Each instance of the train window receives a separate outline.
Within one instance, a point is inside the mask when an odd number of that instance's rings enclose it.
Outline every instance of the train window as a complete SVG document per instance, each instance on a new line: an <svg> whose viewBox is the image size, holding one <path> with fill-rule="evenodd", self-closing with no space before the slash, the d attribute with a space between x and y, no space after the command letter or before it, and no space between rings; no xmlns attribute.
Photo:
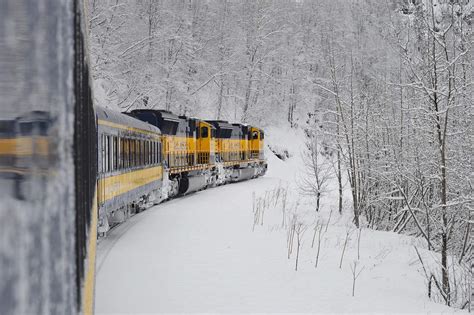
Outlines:
<svg viewBox="0 0 474 315"><path fill-rule="evenodd" d="M137 140L137 166L141 166L142 162L142 142L141 140Z"/></svg>
<svg viewBox="0 0 474 315"><path fill-rule="evenodd" d="M147 140L146 143L146 161L147 163L145 164L150 165L151 163L151 142Z"/></svg>
<svg viewBox="0 0 474 315"><path fill-rule="evenodd" d="M161 142L157 142L156 145L156 163L160 163L161 161L161 151L160 153L161 147Z"/></svg>
<svg viewBox="0 0 474 315"><path fill-rule="evenodd" d="M149 165L151 160L150 157L150 141L147 140L145 143L146 147L145 145L146 160L146 164Z"/></svg>
<svg viewBox="0 0 474 315"><path fill-rule="evenodd" d="M116 164L116 168L118 171L121 167L120 160L120 138L118 137L115 138L116 140L115 146L116 150L115 158Z"/></svg>
<svg viewBox="0 0 474 315"><path fill-rule="evenodd" d="M124 139L120 139L119 137L119 168L121 169L125 167L124 162L123 156L124 148Z"/></svg>
<svg viewBox="0 0 474 315"><path fill-rule="evenodd" d="M140 140L136 140L136 166L140 166L141 164L141 142Z"/></svg>
<svg viewBox="0 0 474 315"><path fill-rule="evenodd" d="M136 141L131 139L130 141L131 151L131 167L134 167L136 164Z"/></svg>
<svg viewBox="0 0 474 315"><path fill-rule="evenodd" d="M139 151L138 144L138 140L132 140L133 144L133 167L138 166L138 149Z"/></svg>
<svg viewBox="0 0 474 315"><path fill-rule="evenodd" d="M136 140L136 144L137 148L136 147L137 157L137 166L140 166L142 163L142 150L141 146L142 142L141 140Z"/></svg>
<svg viewBox="0 0 474 315"><path fill-rule="evenodd" d="M114 138L113 136L109 136L109 171L113 171L114 169L114 149L114 144L113 142Z"/></svg>
<svg viewBox="0 0 474 315"><path fill-rule="evenodd" d="M139 141L137 140L132 141L134 142L134 166L138 166L139 164Z"/></svg>
<svg viewBox="0 0 474 315"><path fill-rule="evenodd" d="M265 139L264 138L264 132L262 131L261 130L260 135L261 140Z"/></svg>
<svg viewBox="0 0 474 315"><path fill-rule="evenodd" d="M110 153L110 171L111 171L115 170L116 166L115 161L115 156L116 152L115 147L115 138L114 136L110 136L110 144L111 148Z"/></svg>
<svg viewBox="0 0 474 315"><path fill-rule="evenodd" d="M105 159L105 135L102 135L101 140L101 147L102 163L102 168L101 166L102 172L105 172L105 164L106 166Z"/></svg>
<svg viewBox="0 0 474 315"><path fill-rule="evenodd" d="M151 159L150 162L152 164L156 163L154 161L155 154L154 153L154 143L155 145L154 141L151 141L151 142L150 146L151 144L150 153L151 155L150 158Z"/></svg>
<svg viewBox="0 0 474 315"><path fill-rule="evenodd" d="M208 127L202 127L201 130L201 138L207 138L208 136Z"/></svg>
<svg viewBox="0 0 474 315"><path fill-rule="evenodd" d="M109 136L105 136L105 172L108 172L109 170L109 140Z"/></svg>
<svg viewBox="0 0 474 315"><path fill-rule="evenodd" d="M118 137L114 137L115 139L114 148L115 146L115 153L114 157L115 165L116 170L120 169L119 160L119 139Z"/></svg>
<svg viewBox="0 0 474 315"><path fill-rule="evenodd" d="M134 144L135 144L134 149L135 156L133 157L135 158L134 161L134 166L139 166L139 154L140 150L139 145L139 140L133 140Z"/></svg>
<svg viewBox="0 0 474 315"><path fill-rule="evenodd" d="M144 142L143 140L139 140L140 146L140 165L144 165L145 163L145 155L144 146Z"/></svg>
<svg viewBox="0 0 474 315"><path fill-rule="evenodd" d="M144 142L143 140L139 140L140 148L140 165L144 165L145 163L145 157L144 146Z"/></svg>
<svg viewBox="0 0 474 315"><path fill-rule="evenodd" d="M107 171L111 171L112 167L112 154L113 156L112 147L112 138L111 136L107 136L107 162L108 164Z"/></svg>
<svg viewBox="0 0 474 315"><path fill-rule="evenodd" d="M117 138L116 136L112 136L112 147L113 151L112 158L113 169L111 170L117 170L118 168L118 163L117 156L118 152L117 143Z"/></svg>
<svg viewBox="0 0 474 315"><path fill-rule="evenodd" d="M157 142L157 154L156 152L157 158L157 163L161 163L162 159L161 152L161 142Z"/></svg>
<svg viewBox="0 0 474 315"><path fill-rule="evenodd" d="M122 167L124 168L128 167L127 159L128 151L127 145L128 145L127 139L122 139L121 143L122 149Z"/></svg>
<svg viewBox="0 0 474 315"><path fill-rule="evenodd" d="M144 146L144 142L143 140L139 140L140 146L140 165L144 165L145 163L145 157Z"/></svg>
<svg viewBox="0 0 474 315"><path fill-rule="evenodd" d="M129 149L130 147L129 154L129 167L133 167L134 165L134 147L135 147L134 144L135 144L133 140L130 139L129 142Z"/></svg>
<svg viewBox="0 0 474 315"><path fill-rule="evenodd" d="M212 138L216 138L217 131L215 130L217 129L211 129L211 136Z"/></svg>
<svg viewBox="0 0 474 315"><path fill-rule="evenodd" d="M258 132L256 131L255 130L252 134L252 139L255 139L253 140L258 139Z"/></svg>
<svg viewBox="0 0 474 315"><path fill-rule="evenodd" d="M125 162L127 165L127 167L131 167L132 165L131 154L132 150L130 142L130 139L125 140L127 141L125 145L125 150L126 148L127 152L125 155Z"/></svg>
<svg viewBox="0 0 474 315"><path fill-rule="evenodd" d="M147 140L146 142L145 140L146 148L146 164L149 165L151 164L151 142Z"/></svg>
<svg viewBox="0 0 474 315"><path fill-rule="evenodd" d="M117 169L117 164L115 158L115 157L117 153L117 146L116 148L117 141L116 137L112 136L110 138L110 148L111 146L110 155L110 170L113 171Z"/></svg>
<svg viewBox="0 0 474 315"><path fill-rule="evenodd" d="M149 155L148 142L146 139L144 142L144 164L147 165L149 164Z"/></svg>
<svg viewBox="0 0 474 315"><path fill-rule="evenodd" d="M152 164L153 164L153 141L149 141L149 163Z"/></svg>

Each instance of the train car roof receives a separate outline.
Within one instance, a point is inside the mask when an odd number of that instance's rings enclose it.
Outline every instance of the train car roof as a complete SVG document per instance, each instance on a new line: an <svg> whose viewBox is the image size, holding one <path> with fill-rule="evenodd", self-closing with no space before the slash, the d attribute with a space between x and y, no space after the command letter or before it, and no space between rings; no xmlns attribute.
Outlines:
<svg viewBox="0 0 474 315"><path fill-rule="evenodd" d="M206 121L217 128L224 129L234 129L238 126L235 126L226 121L218 120L206 120Z"/></svg>
<svg viewBox="0 0 474 315"><path fill-rule="evenodd" d="M117 124L123 125L127 127L130 127L146 131L155 132L153 133L161 134L161 130L159 128L125 114L108 109L103 108L95 105L96 116L97 114L97 119L103 120Z"/></svg>
<svg viewBox="0 0 474 315"><path fill-rule="evenodd" d="M180 122L187 119L183 118L182 118L177 115L174 114L169 111L165 110L145 109L135 109L130 112L131 114L141 112L148 112L156 114L158 114L165 120L179 122Z"/></svg>

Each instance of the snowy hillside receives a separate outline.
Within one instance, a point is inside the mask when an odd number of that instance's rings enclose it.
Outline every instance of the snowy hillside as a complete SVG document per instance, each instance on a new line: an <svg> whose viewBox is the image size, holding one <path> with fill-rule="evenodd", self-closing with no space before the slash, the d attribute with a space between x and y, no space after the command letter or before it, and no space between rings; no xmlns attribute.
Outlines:
<svg viewBox="0 0 474 315"><path fill-rule="evenodd" d="M303 139L287 132L284 142L274 140L284 137L275 130L268 130L268 141L273 148L281 144L292 156L283 162L267 149L269 168L266 177L203 191L156 206L138 215L112 231L98 246L96 305L96 313L219 312L378 312L451 313L457 311L427 299L425 278L414 248L418 246L423 253L421 240L386 232L379 232L367 229L355 230L348 210L341 216L337 213L334 200L330 195L323 199L320 213L315 213L310 199L300 198L295 179L299 176L302 167L300 150L304 144L293 139ZM288 259L288 238L292 226L296 227L291 254ZM295 270L298 247L298 232L301 236L297 271ZM357 277L353 295L353 273L354 267ZM315 266L319 248L317 268Z"/></svg>

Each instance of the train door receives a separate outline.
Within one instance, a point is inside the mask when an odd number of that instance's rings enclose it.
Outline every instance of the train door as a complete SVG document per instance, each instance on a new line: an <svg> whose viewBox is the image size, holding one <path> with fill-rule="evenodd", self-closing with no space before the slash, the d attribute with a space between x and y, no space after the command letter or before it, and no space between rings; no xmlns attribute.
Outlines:
<svg viewBox="0 0 474 315"><path fill-rule="evenodd" d="M251 138L250 142L251 158L254 159L258 159L259 157L260 146L259 135L259 130L258 128L254 128L252 127L251 129L250 140Z"/></svg>
<svg viewBox="0 0 474 315"><path fill-rule="evenodd" d="M260 130L259 133L259 157L260 159L264 159L264 134L263 130Z"/></svg>
<svg viewBox="0 0 474 315"><path fill-rule="evenodd" d="M209 125L210 131L209 147L210 157L210 163L208 164L215 164L215 155L217 150L216 139L216 128L215 128L211 125Z"/></svg>
<svg viewBox="0 0 474 315"><path fill-rule="evenodd" d="M214 145L212 137L212 128L210 124L201 121L199 124L199 131L198 152L198 156L199 164L214 164L213 159Z"/></svg>

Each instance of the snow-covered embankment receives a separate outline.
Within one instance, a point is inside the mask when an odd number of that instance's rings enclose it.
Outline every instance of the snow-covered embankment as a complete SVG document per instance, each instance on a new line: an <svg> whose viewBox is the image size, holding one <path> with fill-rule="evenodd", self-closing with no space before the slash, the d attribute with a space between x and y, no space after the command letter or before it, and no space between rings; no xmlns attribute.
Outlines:
<svg viewBox="0 0 474 315"><path fill-rule="evenodd" d="M341 216L336 212L337 190L324 197L320 214L315 214L311 199L299 197L296 182L301 170L300 142L294 140L300 136L271 130L267 134L270 145L288 148L291 157L283 162L268 150L269 170L265 177L200 192L159 205L138 215L114 230L100 243L97 266L96 309L97 313L120 312L142 313L175 312L450 312L454 310L428 300L425 291L426 286L413 245L417 240L396 234L362 229L359 243L359 232L351 225L349 209ZM295 271L297 239L293 242L293 251L288 259L288 233L293 219L301 223L301 244L297 271ZM353 268L359 274L352 297ZM317 268L315 267L318 245L319 255ZM346 248L341 262L344 244Z"/></svg>

